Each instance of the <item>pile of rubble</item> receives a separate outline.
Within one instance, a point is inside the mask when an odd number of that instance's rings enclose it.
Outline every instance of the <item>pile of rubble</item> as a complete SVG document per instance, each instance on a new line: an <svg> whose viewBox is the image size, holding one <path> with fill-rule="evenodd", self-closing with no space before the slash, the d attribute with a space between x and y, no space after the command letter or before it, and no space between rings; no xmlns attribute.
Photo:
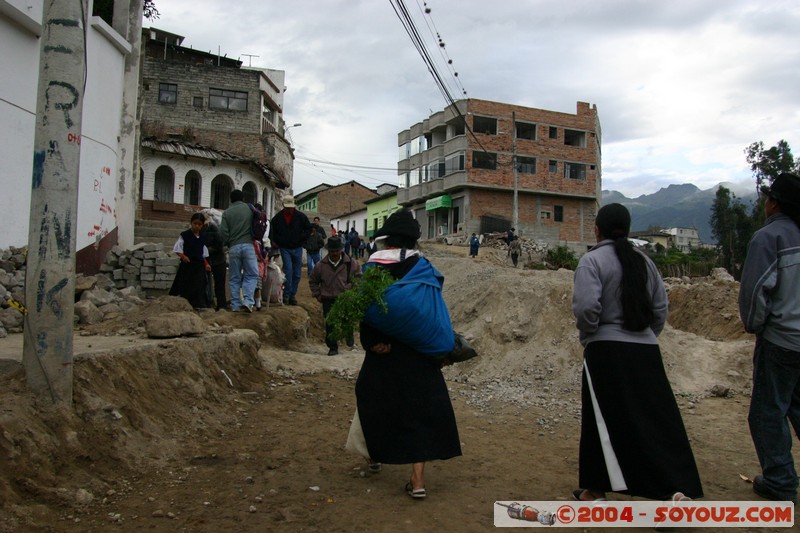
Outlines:
<svg viewBox="0 0 800 533"><path fill-rule="evenodd" d="M140 243L129 249L123 249L115 245L108 253L105 262L100 268L100 272L105 273L111 277L116 288L137 287L144 289L169 290L176 275L180 261L179 257L171 252L165 252L162 243Z"/></svg>
<svg viewBox="0 0 800 533"><path fill-rule="evenodd" d="M523 237L518 237L521 245L522 254L526 254L530 257L540 257L546 254L549 248L548 243L530 239ZM481 235L481 247L489 247L497 249L508 250L508 245L506 239L506 233L490 233Z"/></svg>
<svg viewBox="0 0 800 533"><path fill-rule="evenodd" d="M145 295L140 286L148 284L154 288L169 288L177 268L178 259L163 252L161 245L145 244L128 251L112 250L109 256L117 266L103 265L100 270L113 273L114 279L103 273L92 276L77 275L75 285L75 324L94 324L120 316L132 311L144 304ZM25 284L27 247L0 250L0 339L10 333L19 333L23 331L25 305ZM124 266L119 266L121 260Z"/></svg>
<svg viewBox="0 0 800 533"><path fill-rule="evenodd" d="M0 250L0 338L6 337L7 332L22 332L23 315L15 303L24 301L25 291L25 267L27 256L27 248L16 248L12 247L6 250Z"/></svg>
<svg viewBox="0 0 800 533"><path fill-rule="evenodd" d="M77 324L94 324L120 316L135 310L145 303L145 296L137 287L125 287L121 289L117 289L114 281L104 274L98 274L93 276L78 275L76 279L75 292L76 298L75 309L75 319Z"/></svg>

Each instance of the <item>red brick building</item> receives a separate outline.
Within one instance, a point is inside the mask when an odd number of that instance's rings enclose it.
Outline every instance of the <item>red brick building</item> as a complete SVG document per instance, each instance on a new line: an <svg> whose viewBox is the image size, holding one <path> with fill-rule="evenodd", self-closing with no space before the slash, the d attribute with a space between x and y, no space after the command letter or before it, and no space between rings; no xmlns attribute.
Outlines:
<svg viewBox="0 0 800 533"><path fill-rule="evenodd" d="M551 243L566 244L579 250L594 242L594 217L599 206L601 190L601 130L596 107L579 101L576 114L563 113L475 99L462 100L398 134L400 188L398 192L398 203L413 210L422 227L424 239L442 235L481 233L506 230L514 224L518 235Z"/></svg>

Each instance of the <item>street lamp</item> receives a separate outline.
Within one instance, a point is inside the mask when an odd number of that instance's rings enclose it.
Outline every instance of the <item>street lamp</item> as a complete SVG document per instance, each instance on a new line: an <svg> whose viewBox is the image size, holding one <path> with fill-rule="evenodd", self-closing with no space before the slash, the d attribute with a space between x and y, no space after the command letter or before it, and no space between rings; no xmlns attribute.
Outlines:
<svg viewBox="0 0 800 533"><path fill-rule="evenodd" d="M290 128L298 127L302 126L302 123L296 123L292 125L284 127L284 137L288 138L290 142L291 145L292 143L291 135L289 133Z"/></svg>

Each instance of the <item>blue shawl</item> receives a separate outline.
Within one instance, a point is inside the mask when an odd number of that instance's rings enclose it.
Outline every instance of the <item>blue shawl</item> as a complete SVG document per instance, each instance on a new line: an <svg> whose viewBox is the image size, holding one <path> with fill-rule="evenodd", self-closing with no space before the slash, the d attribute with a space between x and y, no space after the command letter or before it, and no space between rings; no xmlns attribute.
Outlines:
<svg viewBox="0 0 800 533"><path fill-rule="evenodd" d="M377 304L370 305L365 314L364 321L377 330L407 345L417 352L436 357L443 357L454 349L454 335L448 311L442 295L444 276L425 258L421 257L408 273L386 289L384 296L388 309L384 314ZM366 263L365 268L373 267L376 263Z"/></svg>

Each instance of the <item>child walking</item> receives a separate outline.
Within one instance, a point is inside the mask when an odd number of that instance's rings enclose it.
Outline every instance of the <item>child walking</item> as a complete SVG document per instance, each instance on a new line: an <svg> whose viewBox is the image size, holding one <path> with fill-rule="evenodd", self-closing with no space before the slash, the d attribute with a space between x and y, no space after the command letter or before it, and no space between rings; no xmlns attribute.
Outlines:
<svg viewBox="0 0 800 533"><path fill-rule="evenodd" d="M207 272L211 272L211 267L207 260L209 253L206 244L206 234L201 232L205 224L205 216L201 213L194 213L191 218L191 228L181 233L173 248L173 252L178 254L181 261L169 294L175 296L180 296L188 300L195 309L207 308L210 304L207 297Z"/></svg>

